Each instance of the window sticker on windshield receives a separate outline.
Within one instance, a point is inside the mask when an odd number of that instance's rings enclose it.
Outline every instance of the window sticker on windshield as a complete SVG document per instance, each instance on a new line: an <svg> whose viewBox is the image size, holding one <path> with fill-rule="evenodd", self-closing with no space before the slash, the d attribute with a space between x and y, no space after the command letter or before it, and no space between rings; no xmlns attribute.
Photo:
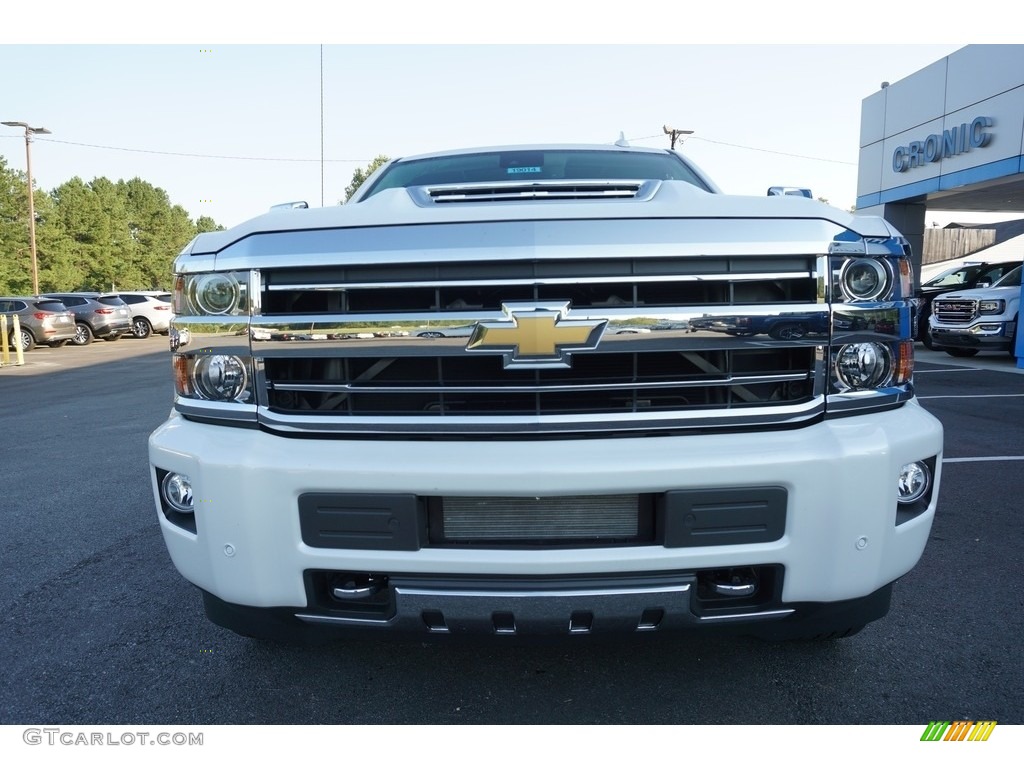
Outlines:
<svg viewBox="0 0 1024 768"><path fill-rule="evenodd" d="M523 167L510 167L506 169L508 174L515 174L538 173L542 173L542 168L535 166L525 166Z"/></svg>

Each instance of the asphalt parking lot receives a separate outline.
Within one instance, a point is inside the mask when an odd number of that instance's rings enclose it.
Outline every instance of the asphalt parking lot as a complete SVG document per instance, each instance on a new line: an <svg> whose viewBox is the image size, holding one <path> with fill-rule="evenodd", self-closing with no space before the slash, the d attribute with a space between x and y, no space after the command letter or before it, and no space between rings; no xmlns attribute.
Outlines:
<svg viewBox="0 0 1024 768"><path fill-rule="evenodd" d="M917 384L922 403L945 425L945 461L938 514L922 562L896 586L891 613L853 638L827 643L768 644L744 639L670 638L651 643L509 646L491 643L444 645L364 639L317 648L245 640L206 621L197 592L177 574L163 546L149 485L146 438L170 411L171 386L166 337L30 351L25 368L0 368L0 419L4 435L0 497L5 518L0 607L0 724L318 724L915 724L958 719L1024 723L1020 662L1024 641L1024 571L1020 566L1024 486L1024 374L1005 356L956 359L918 347Z"/></svg>

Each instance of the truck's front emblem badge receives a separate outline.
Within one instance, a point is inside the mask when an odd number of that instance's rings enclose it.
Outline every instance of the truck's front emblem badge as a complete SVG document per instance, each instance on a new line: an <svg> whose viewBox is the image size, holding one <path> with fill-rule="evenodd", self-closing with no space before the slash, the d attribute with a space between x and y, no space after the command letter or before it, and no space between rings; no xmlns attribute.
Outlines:
<svg viewBox="0 0 1024 768"><path fill-rule="evenodd" d="M501 305L508 319L497 321L482 321L477 324L466 347L469 352L504 352L504 368L570 367L570 353L596 349L608 321L604 319L566 320L569 309L569 302L545 304L509 302Z"/></svg>

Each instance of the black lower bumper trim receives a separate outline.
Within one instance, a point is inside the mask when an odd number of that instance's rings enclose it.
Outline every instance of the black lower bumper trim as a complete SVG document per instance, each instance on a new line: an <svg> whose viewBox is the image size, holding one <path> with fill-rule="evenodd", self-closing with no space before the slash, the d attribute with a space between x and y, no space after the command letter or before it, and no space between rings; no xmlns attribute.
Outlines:
<svg viewBox="0 0 1024 768"><path fill-rule="evenodd" d="M414 638L438 637L499 638L506 642L510 637L625 636L699 633L751 636L770 641L821 640L852 636L870 622L886 616L890 605L892 584L862 598L832 603L804 603L778 604L699 616L686 609L697 593L693 582L663 589L656 587L635 592L592 595L574 593L532 596L542 600L517 601L502 593L481 596L490 603L479 603L480 595L459 595L442 603L432 602L436 595L407 590L404 596L409 611L400 622L370 614L362 618L351 612L341 615L294 607L257 608L230 603L202 590L205 612L211 621L244 636L286 642L316 642L345 637L388 636ZM481 611L482 604L494 610Z"/></svg>

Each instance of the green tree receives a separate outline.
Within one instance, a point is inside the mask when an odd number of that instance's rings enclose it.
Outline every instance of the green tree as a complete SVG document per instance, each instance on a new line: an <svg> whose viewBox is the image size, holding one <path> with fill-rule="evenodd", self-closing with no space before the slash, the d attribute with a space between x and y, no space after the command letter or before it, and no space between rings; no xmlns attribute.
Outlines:
<svg viewBox="0 0 1024 768"><path fill-rule="evenodd" d="M27 188L25 182L25 174L10 169L5 158L0 155L0 294L25 294L31 292L31 261L29 247L27 212Z"/></svg>
<svg viewBox="0 0 1024 768"><path fill-rule="evenodd" d="M196 234L207 232L218 231L222 231L226 228L218 224L209 216L200 216L196 221Z"/></svg>
<svg viewBox="0 0 1024 768"><path fill-rule="evenodd" d="M345 198L343 203L348 201L371 174L381 166L390 161L390 158L384 155L379 155L371 161L365 169L361 168L357 168L353 174L351 183L345 188Z"/></svg>
<svg viewBox="0 0 1024 768"><path fill-rule="evenodd" d="M76 176L48 193L35 191L36 235L40 291L160 289L169 289L173 259L197 233L224 229L207 215L193 222L184 207L172 204L166 192L139 178L114 182L102 176L87 183ZM31 261L28 240L26 175L9 168L6 160L0 155L0 294L28 294L31 290Z"/></svg>

